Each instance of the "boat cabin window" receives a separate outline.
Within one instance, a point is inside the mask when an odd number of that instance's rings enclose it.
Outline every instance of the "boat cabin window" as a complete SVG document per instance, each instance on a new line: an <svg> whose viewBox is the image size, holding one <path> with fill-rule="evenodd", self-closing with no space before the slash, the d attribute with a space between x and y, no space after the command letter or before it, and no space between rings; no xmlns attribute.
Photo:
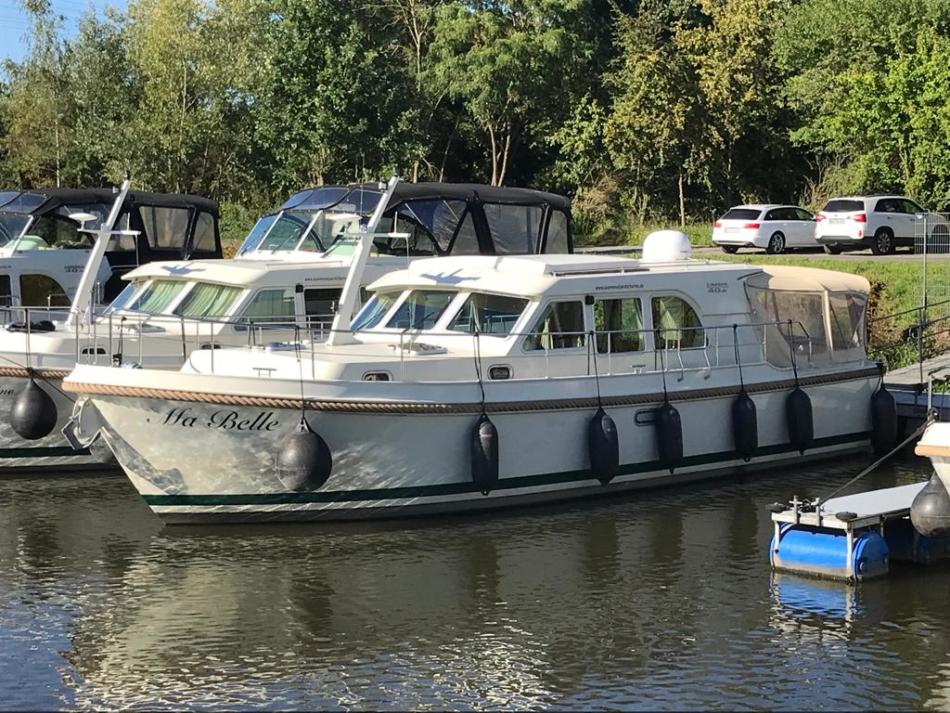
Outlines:
<svg viewBox="0 0 950 713"><path fill-rule="evenodd" d="M179 248L183 245L188 229L191 211L187 208L180 208L157 206L139 206L139 213L145 227L145 231L151 248Z"/></svg>
<svg viewBox="0 0 950 713"><path fill-rule="evenodd" d="M616 353L642 351L644 347L642 313L640 298L618 298L616 299L597 299L594 305L594 324L598 353Z"/></svg>
<svg viewBox="0 0 950 713"><path fill-rule="evenodd" d="M128 283L118 295L113 300L105 311L107 313L116 311L126 309L135 292L142 286L142 281L134 281Z"/></svg>
<svg viewBox="0 0 950 713"><path fill-rule="evenodd" d="M338 288L309 288L304 291L305 314L310 318L315 318L318 322L322 319L331 319L336 312L342 290Z"/></svg>
<svg viewBox="0 0 950 713"><path fill-rule="evenodd" d="M389 292L385 293L376 293L366 302L351 324L351 330L371 329L377 326L394 305L401 293L397 292Z"/></svg>
<svg viewBox="0 0 950 713"><path fill-rule="evenodd" d="M684 300L676 296L660 296L652 298L652 313L656 347L660 349L678 349L701 348L705 346L705 336L700 319L691 305Z"/></svg>
<svg viewBox="0 0 950 713"><path fill-rule="evenodd" d="M239 287L204 283L198 283L189 291L173 311L174 315L190 318L219 318L228 314L237 298L243 290Z"/></svg>
<svg viewBox="0 0 950 713"><path fill-rule="evenodd" d="M19 236L30 222L30 216L25 214L0 212L0 246L14 240Z"/></svg>
<svg viewBox="0 0 950 713"><path fill-rule="evenodd" d="M568 242L568 220L566 214L559 210L551 211L544 252L549 254L568 253L569 249Z"/></svg>
<svg viewBox="0 0 950 713"><path fill-rule="evenodd" d="M853 349L864 350L865 346L865 311L867 300L866 295L859 293L829 293L829 300L831 324L832 348L836 351L845 351Z"/></svg>
<svg viewBox="0 0 950 713"><path fill-rule="evenodd" d="M27 233L23 235L16 247L17 250L75 249L88 249L92 247L94 240L89 234L79 232L80 225L72 220L54 213L38 217L31 225Z"/></svg>
<svg viewBox="0 0 950 713"><path fill-rule="evenodd" d="M792 367L792 351L798 363L814 362L827 356L828 350L825 328L824 295L822 291L806 291L776 290L756 287L746 284L756 323L764 324L766 360L778 367Z"/></svg>
<svg viewBox="0 0 950 713"><path fill-rule="evenodd" d="M584 308L581 301L564 301L549 304L544 310L535 325L532 334L526 337L524 349L529 350L545 350L554 349L577 348L585 346Z"/></svg>
<svg viewBox="0 0 950 713"><path fill-rule="evenodd" d="M3 274L5 275L0 275L0 307L7 307L12 305L13 303L11 288L11 281L9 275Z"/></svg>
<svg viewBox="0 0 950 713"><path fill-rule="evenodd" d="M60 284L54 279L46 275L38 274L26 274L20 276L20 289L21 305L26 306L69 306L71 301Z"/></svg>
<svg viewBox="0 0 950 713"><path fill-rule="evenodd" d="M159 314L165 311L170 304L174 301L188 283L180 280L153 280L141 293L128 308L131 310L151 314Z"/></svg>
<svg viewBox="0 0 950 713"><path fill-rule="evenodd" d="M256 293L241 315L243 319L251 323L284 322L293 321L296 313L295 309L294 292L289 289L264 289Z"/></svg>
<svg viewBox="0 0 950 713"><path fill-rule="evenodd" d="M453 300L457 293L453 291L427 290L412 290L404 299L386 325L386 328L422 330L433 328L446 309Z"/></svg>
<svg viewBox="0 0 950 713"><path fill-rule="evenodd" d="M466 212L466 202L461 200L428 199L408 201L399 207L395 215L394 232L409 232L408 247L405 241L391 241L388 250L377 241L377 246L381 251L398 254L421 255L436 255L448 253L459 224Z"/></svg>
<svg viewBox="0 0 950 713"><path fill-rule="evenodd" d="M532 254L538 252L537 246L544 209L538 206L526 206L495 204L485 204L483 206L496 254Z"/></svg>
<svg viewBox="0 0 950 713"><path fill-rule="evenodd" d="M238 251L239 255L255 250L267 232L279 216L275 215L267 215L259 219L247 236Z"/></svg>
<svg viewBox="0 0 950 713"><path fill-rule="evenodd" d="M466 299L461 308L448 326L451 331L497 335L508 335L514 327L528 303L527 299L498 295L472 293Z"/></svg>
<svg viewBox="0 0 950 713"><path fill-rule="evenodd" d="M200 212L196 221L193 242L193 251L213 253L216 249L215 230L215 223L214 218L210 213L204 212Z"/></svg>

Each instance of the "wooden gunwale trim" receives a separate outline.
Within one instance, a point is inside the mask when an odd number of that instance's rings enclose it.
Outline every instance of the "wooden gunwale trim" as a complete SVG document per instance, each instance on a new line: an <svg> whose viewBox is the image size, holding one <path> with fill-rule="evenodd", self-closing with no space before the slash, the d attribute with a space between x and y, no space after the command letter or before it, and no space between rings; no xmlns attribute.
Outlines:
<svg viewBox="0 0 950 713"><path fill-rule="evenodd" d="M111 385L70 381L63 383L66 391L80 394L160 399L175 401L264 408L301 409L301 400L292 398L247 396L216 393L205 393L185 390ZM417 414L481 414L482 406L478 403L430 403L320 400L306 399L305 408L312 411L346 413ZM486 403L483 408L490 413L502 413L595 408L599 403L596 397L575 399L560 399ZM800 378L797 383L803 387L850 381L880 376L879 368L871 367L851 371ZM671 392L667 395L670 401L689 401L735 395L741 391L738 385ZM605 397L601 399L603 406L631 406L661 402L665 399L662 392ZM745 385L746 393L763 393L792 389L797 384L793 378L779 381Z"/></svg>
<svg viewBox="0 0 950 713"><path fill-rule="evenodd" d="M66 377L72 371L69 369L46 369L42 368L28 369L24 367L12 366L0 366L0 377L18 377L27 378L32 374L41 378L54 379L61 379Z"/></svg>
<svg viewBox="0 0 950 713"><path fill-rule="evenodd" d="M932 457L950 457L950 446L937 445L933 444L926 444L918 443L915 448L915 454L919 456Z"/></svg>

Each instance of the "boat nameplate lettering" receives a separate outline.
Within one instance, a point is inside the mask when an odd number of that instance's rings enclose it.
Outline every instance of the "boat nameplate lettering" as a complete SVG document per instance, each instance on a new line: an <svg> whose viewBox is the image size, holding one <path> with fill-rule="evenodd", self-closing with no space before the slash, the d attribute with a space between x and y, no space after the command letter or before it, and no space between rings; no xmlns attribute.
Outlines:
<svg viewBox="0 0 950 713"><path fill-rule="evenodd" d="M201 426L211 429L230 431L272 431L279 427L280 423L276 418L273 411L260 411L253 417L240 418L241 414L236 411L228 409L216 410L205 418L190 407L175 407L165 414L162 424L190 428Z"/></svg>

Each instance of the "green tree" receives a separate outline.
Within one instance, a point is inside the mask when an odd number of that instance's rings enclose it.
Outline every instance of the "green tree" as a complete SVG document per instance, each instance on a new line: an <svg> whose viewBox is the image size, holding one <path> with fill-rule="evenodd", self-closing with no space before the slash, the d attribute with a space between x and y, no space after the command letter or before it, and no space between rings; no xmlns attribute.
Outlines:
<svg viewBox="0 0 950 713"><path fill-rule="evenodd" d="M5 102L6 108L4 147L7 154L9 168L19 183L27 185L59 185L63 183L64 153L70 139L67 118L70 111L67 66L69 59L69 47L60 37L62 19L53 14L47 0L32 0L24 5L30 20L28 52L22 63L7 62L4 68L10 82Z"/></svg>
<svg viewBox="0 0 950 713"><path fill-rule="evenodd" d="M308 183L375 178L411 162L406 140L411 134L407 99L413 96L410 79L390 57L388 44L373 32L372 16L363 6L344 0L280 0L274 5L263 48L269 62L268 71L255 94L255 115L258 141L262 157L273 167L274 183L284 191Z"/></svg>
<svg viewBox="0 0 950 713"><path fill-rule="evenodd" d="M433 58L431 75L435 86L442 88L454 100L460 102L473 125L484 137L490 181L494 186L503 184L509 171L510 158L519 141L529 143L538 135L552 130L557 119L564 114L571 78L577 77L579 60L589 53L583 37L575 29L583 19L581 0L516 0L512 2L481 0L473 3L456 2L438 7L431 51Z"/></svg>

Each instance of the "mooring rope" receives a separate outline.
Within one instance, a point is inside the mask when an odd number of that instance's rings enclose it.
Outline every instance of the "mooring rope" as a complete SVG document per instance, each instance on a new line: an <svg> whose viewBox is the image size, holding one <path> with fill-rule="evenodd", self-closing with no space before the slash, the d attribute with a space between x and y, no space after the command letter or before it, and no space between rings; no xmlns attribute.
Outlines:
<svg viewBox="0 0 950 713"><path fill-rule="evenodd" d="M820 509L821 505L825 503L851 485L870 473L920 435L935 419L931 413L921 426L890 451L863 470L859 474L836 489L831 493L823 498L817 498L814 502L816 511Z"/></svg>

